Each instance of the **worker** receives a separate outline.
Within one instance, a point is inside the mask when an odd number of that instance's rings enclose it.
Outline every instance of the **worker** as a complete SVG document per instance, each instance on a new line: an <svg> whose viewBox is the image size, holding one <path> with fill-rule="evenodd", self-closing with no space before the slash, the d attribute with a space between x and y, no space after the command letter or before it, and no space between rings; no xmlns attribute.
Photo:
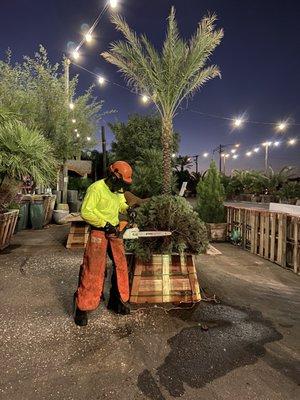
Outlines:
<svg viewBox="0 0 300 400"><path fill-rule="evenodd" d="M89 239L84 253L83 264L80 271L78 288L74 296L74 320L77 326L86 326L88 322L88 312L96 309L99 305L104 285L106 266L106 257L108 253L113 262L114 270L112 280L113 285L116 287L117 293L111 293L113 297L117 296L120 300L119 307L114 300L110 299L109 303L111 308L118 312L125 314L130 313L129 298L129 283L127 263L123 241L119 236L119 213L132 212L127 203L123 193L132 181L132 169L130 165L123 161L118 161L109 166L109 173L107 178L97 181L89 187L83 202L81 212L82 218L91 225L91 229Z"/></svg>

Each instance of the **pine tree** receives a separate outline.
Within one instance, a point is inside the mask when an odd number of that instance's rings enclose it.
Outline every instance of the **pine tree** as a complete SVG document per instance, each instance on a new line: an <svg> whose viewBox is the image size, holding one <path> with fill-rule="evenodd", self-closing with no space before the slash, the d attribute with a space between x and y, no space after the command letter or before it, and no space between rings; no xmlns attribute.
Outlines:
<svg viewBox="0 0 300 400"><path fill-rule="evenodd" d="M212 161L209 168L208 172L204 178L198 183L197 188L197 211L199 215L202 220L208 223L219 223L225 221L225 208L223 204L225 197L225 191L223 186L221 183L221 178L214 161Z"/></svg>

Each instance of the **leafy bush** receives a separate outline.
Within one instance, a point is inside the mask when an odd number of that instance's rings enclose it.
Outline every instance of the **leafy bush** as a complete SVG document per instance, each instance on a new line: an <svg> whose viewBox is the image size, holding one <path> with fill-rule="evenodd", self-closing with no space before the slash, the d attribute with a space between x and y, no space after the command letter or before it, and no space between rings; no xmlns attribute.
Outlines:
<svg viewBox="0 0 300 400"><path fill-rule="evenodd" d="M178 196L160 195L151 199L140 207L138 211L137 223L140 230L161 231L171 231L172 235L167 237L145 238L133 241L129 241L130 250L134 252L136 255L144 260L150 259L151 254L179 252L184 252L197 254L204 251L208 245L207 233L205 225L200 219L196 212L194 212L191 205L183 198Z"/></svg>
<svg viewBox="0 0 300 400"><path fill-rule="evenodd" d="M142 198L152 197L153 196L158 195L162 192L163 180L163 171L162 167L163 159L162 151L160 150L154 149L145 149L141 154L141 160L138 160L135 165L133 177L133 183L131 189L135 194ZM176 188L176 178L174 175L172 185L174 192Z"/></svg>
<svg viewBox="0 0 300 400"><path fill-rule="evenodd" d="M68 185L68 189L71 190L78 190L79 196L81 198L83 198L89 186L93 183L91 179L87 178L74 177L70 177L69 180Z"/></svg>
<svg viewBox="0 0 300 400"><path fill-rule="evenodd" d="M225 191L220 179L220 174L217 169L216 165L214 161L212 161L209 169L203 180L198 183L197 190L197 211L199 215L202 220L208 223L219 223L225 221L225 208L223 204L225 197Z"/></svg>
<svg viewBox="0 0 300 400"><path fill-rule="evenodd" d="M17 122L15 123L6 123L0 127L0 176L2 180L6 177L20 181L26 176L31 176L37 184L42 184L46 185L56 180L57 163L52 151L52 146L48 140L36 129L29 129L21 123Z"/></svg>
<svg viewBox="0 0 300 400"><path fill-rule="evenodd" d="M285 183L282 188L278 192L280 199L296 199L300 198L300 182L287 182L289 183Z"/></svg>

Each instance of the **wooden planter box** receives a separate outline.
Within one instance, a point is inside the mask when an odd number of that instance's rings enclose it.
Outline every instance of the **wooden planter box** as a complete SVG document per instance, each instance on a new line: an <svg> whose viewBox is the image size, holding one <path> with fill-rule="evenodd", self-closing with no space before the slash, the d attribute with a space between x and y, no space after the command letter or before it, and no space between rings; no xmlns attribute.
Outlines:
<svg viewBox="0 0 300 400"><path fill-rule="evenodd" d="M211 241L220 242L225 242L227 238L227 223L207 223L209 238Z"/></svg>
<svg viewBox="0 0 300 400"><path fill-rule="evenodd" d="M181 255L177 254L167 255L158 254L152 256L151 262L143 262L136 258L133 263L133 276L132 281L130 302L133 303L192 303L199 302L201 298L198 280L195 265L195 256L190 254L186 255Z"/></svg>
<svg viewBox="0 0 300 400"><path fill-rule="evenodd" d="M11 238L15 229L18 217L19 211L20 210L13 210L3 214L0 214L0 250L2 250L8 246L9 246Z"/></svg>

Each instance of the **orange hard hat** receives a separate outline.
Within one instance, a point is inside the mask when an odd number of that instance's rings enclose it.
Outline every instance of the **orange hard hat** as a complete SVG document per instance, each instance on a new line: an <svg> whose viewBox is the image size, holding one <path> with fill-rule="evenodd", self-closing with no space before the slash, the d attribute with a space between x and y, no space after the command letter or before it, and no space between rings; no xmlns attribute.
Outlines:
<svg viewBox="0 0 300 400"><path fill-rule="evenodd" d="M127 162L123 161L116 161L109 167L111 172L116 174L118 176L119 174L123 181L129 184L133 183L132 182L132 172L133 172L131 167Z"/></svg>

